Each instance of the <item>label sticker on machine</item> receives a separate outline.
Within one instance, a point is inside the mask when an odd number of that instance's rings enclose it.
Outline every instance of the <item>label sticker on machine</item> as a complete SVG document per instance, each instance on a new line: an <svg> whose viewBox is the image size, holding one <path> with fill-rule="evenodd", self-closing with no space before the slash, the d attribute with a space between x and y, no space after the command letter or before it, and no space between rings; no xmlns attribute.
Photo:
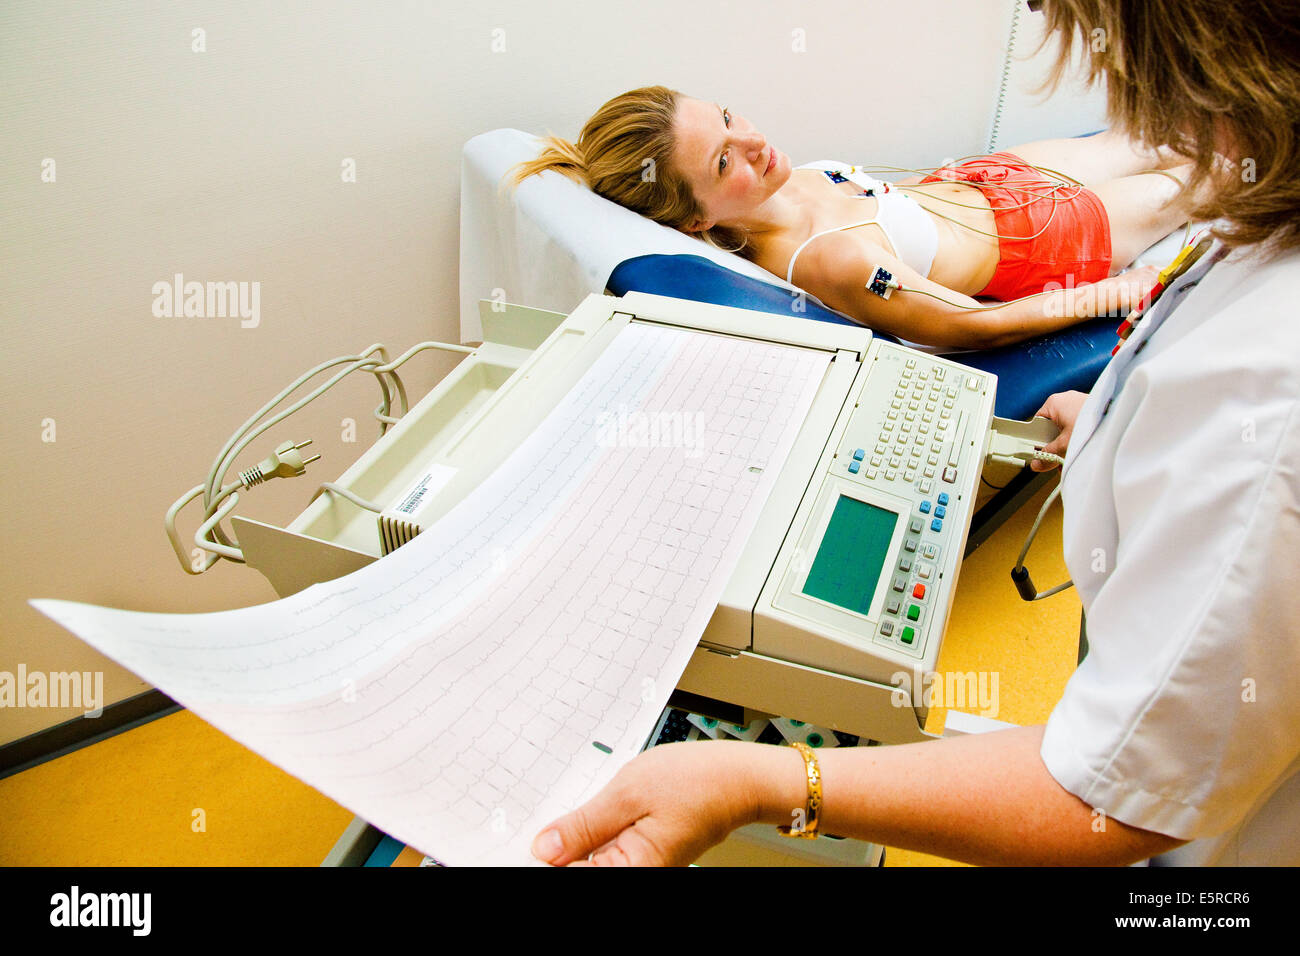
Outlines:
<svg viewBox="0 0 1300 956"><path fill-rule="evenodd" d="M422 501L435 495L454 477L458 469L446 465L432 464L425 472L406 492L394 510L408 515L414 513L419 507Z"/></svg>

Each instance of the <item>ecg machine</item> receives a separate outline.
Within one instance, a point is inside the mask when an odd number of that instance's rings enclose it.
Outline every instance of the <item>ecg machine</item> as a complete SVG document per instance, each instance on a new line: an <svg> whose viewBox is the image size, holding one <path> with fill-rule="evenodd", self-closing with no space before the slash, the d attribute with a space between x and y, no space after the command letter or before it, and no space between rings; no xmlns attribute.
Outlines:
<svg viewBox="0 0 1300 956"><path fill-rule="evenodd" d="M875 338L865 329L639 293L588 296L569 316L497 303L481 304L485 340L334 483L372 502L391 504L378 516L334 494L321 494L285 529L240 517L232 518L246 562L263 573L281 596L354 570L397 548L460 501L526 437L628 323L651 323L820 351L830 358L808 414L677 690L690 709L742 720L751 715L789 716L888 744L924 739L925 706L897 688L902 674L912 688L935 666L954 595L993 419L996 380L993 375Z"/></svg>

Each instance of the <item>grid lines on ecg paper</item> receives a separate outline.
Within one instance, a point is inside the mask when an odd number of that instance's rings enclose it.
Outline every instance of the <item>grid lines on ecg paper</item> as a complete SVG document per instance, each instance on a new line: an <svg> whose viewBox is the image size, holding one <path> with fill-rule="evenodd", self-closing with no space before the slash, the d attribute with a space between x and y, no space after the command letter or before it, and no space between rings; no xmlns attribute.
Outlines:
<svg viewBox="0 0 1300 956"><path fill-rule="evenodd" d="M620 744L645 690L636 674L657 671L677 644L692 601L698 598L756 482L751 467L766 467L775 439L768 430L784 424L775 403L800 384L798 351L679 332L683 353L639 405L643 415L702 413L705 427L692 448L619 447L600 449L594 466L571 496L582 517L572 525L568 508L501 575L505 585L482 598L434 647L420 644L403 662L401 670L427 680L450 662L464 675L419 713L404 712L401 692L390 694L389 719L371 715L373 748L408 735L425 739L402 761L416 763L415 779L388 780L383 792L396 801L436 790L445 795L429 808L433 816L453 815L463 830L510 840L564 773L565 789L550 796L567 805L586 794L605 756L592 745L596 736ZM596 417L587 403L567 423L553 460L564 462L563 442L588 434ZM613 374L630 384L647 373L632 350ZM526 628L532 639L522 658L511 652L509 640ZM379 784L385 777L369 766L357 776ZM551 461L541 461L537 486L542 485Z"/></svg>
<svg viewBox="0 0 1300 956"><path fill-rule="evenodd" d="M598 740L624 759L637 749L672 690L657 683L676 682L703 622L683 654L684 630L708 594L709 613L721 591L719 566L758 487L786 431L813 372L828 361L826 354L730 337L633 323L623 330L547 421L546 445L526 442L505 467L482 484L481 512L437 524L391 557L355 573L362 576L410 549L426 548L427 559L375 590L366 605L302 601L296 628L259 651L253 680L273 683L277 671L314 663L310 698L274 707L226 706L211 709L216 724L241 739L259 739L258 750L349 806L365 805L372 823L401 818L411 825L393 835L453 863L486 843L499 846L531 833L535 815L575 806L611 775L611 756L592 746ZM688 441L655 446L618 433L610 443L593 437L625 411L631 416L674 416L703 425ZM233 671L241 669L239 641L204 650L205 664L219 672L227 651ZM356 675L355 701L344 703L337 692L339 674ZM316 637L330 626L338 631L333 642ZM460 602L448 621L448 593ZM522 546L511 545L516 527L522 528Z"/></svg>
<svg viewBox="0 0 1300 956"><path fill-rule="evenodd" d="M476 641L462 648L475 659L465 676L474 675L464 714L452 705L440 721L454 736L456 724L467 722L478 730L432 773L462 792L454 809L466 828L487 826L503 837L513 837L566 769L571 771L557 800L568 805L586 794L604 756L591 745L597 737L621 744L646 689L635 675L659 670L680 641L682 628L718 561L756 483L751 467L767 467L775 442L764 422L784 423L776 406L763 407L764 392L745 378L785 379L774 389L779 396L804 382L768 348L744 342L737 357L715 337L699 336L684 346L690 360L659 381L642 405L645 413L701 411L708 425L692 449L607 448L573 497L583 505L579 524L565 528L558 519L505 573L508 588L479 604L459 626ZM525 626L535 638L522 660L503 669L493 655L505 652L510 635ZM434 780L425 778L414 789L424 791ZM635 507L618 508L630 496Z"/></svg>

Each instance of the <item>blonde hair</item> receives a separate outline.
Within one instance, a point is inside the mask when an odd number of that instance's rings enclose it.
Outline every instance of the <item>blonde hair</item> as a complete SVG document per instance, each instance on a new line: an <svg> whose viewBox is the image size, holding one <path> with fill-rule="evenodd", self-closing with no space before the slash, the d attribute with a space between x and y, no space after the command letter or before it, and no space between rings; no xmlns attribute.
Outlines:
<svg viewBox="0 0 1300 956"><path fill-rule="evenodd" d="M1054 89L1071 63L1075 33L1082 38L1089 86L1105 75L1110 120L1118 130L1149 146L1169 146L1195 162L1187 188L1189 195L1208 181L1213 187L1191 215L1196 220L1221 220L1213 232L1229 246L1261 245L1274 255L1300 246L1300 11L1292 0L1048 0L1044 7L1049 36L1059 41L1057 61L1043 88ZM1240 154L1227 160L1216 153L1216 144Z"/></svg>
<svg viewBox="0 0 1300 956"><path fill-rule="evenodd" d="M662 85L631 90L608 101L588 120L575 144L552 135L545 136L543 152L536 158L516 165L509 181L514 185L535 174L553 169L610 200L662 224L681 230L694 220L706 218L703 209L672 159L676 141L674 125L680 93ZM754 252L747 234L740 228L718 226L693 234L714 246L749 258Z"/></svg>

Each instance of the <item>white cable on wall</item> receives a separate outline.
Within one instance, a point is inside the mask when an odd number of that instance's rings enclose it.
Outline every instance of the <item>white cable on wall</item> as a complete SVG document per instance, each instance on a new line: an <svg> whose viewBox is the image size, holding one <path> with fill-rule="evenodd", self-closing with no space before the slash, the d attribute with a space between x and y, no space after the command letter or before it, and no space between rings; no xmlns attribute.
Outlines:
<svg viewBox="0 0 1300 956"><path fill-rule="evenodd" d="M1010 0L1011 14L1009 31L990 131L987 152L992 153L996 151L998 140L999 129L1005 104L1015 46L1015 42L1022 0Z"/></svg>

